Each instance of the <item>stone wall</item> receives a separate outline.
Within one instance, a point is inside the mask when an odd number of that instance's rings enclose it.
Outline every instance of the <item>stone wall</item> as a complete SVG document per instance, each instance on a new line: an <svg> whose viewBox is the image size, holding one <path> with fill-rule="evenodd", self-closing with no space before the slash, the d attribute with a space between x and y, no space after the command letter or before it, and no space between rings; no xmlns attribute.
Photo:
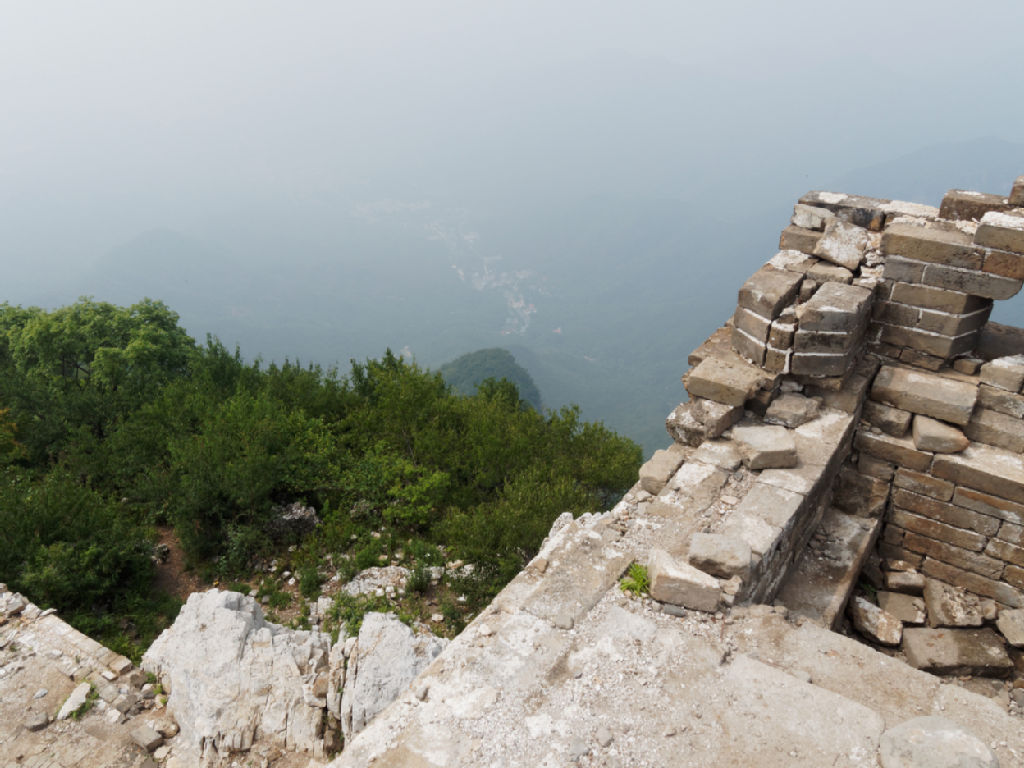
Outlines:
<svg viewBox="0 0 1024 768"><path fill-rule="evenodd" d="M952 190L939 207L825 192L803 195L780 239L781 250L742 285L733 318L692 354L683 381L690 396L666 420L677 447L658 454L640 472L645 489L661 495L667 468L693 465L713 456L733 455L739 460L718 468L744 474L747 493L718 517L652 559L653 594L670 603L697 608L703 593L680 585L700 583L702 574L732 581L734 600L769 602L807 544L830 501L842 513L866 519L869 538L883 528L880 552L930 576L1016 608L1024 602L1024 331L986 324L994 302L1018 294L1024 279L1024 179L1020 177L1008 197Z"/></svg>

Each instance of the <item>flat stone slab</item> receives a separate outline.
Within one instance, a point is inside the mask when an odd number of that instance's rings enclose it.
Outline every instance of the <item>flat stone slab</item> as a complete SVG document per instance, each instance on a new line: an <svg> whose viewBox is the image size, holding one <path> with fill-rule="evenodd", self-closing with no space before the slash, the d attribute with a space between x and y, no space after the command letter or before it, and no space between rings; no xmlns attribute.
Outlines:
<svg viewBox="0 0 1024 768"><path fill-rule="evenodd" d="M705 533L697 533L690 539L688 558L689 563L704 572L725 579L738 576L745 581L751 566L752 554L749 544L736 537L723 534Z"/></svg>
<svg viewBox="0 0 1024 768"><path fill-rule="evenodd" d="M932 469L932 475L973 489L1019 503L1024 505L1024 457L1017 453L981 444L972 444L962 454L936 455Z"/></svg>
<svg viewBox="0 0 1024 768"><path fill-rule="evenodd" d="M825 512L816 532L782 584L775 602L786 607L790 611L815 621L828 628L834 628L839 621L865 561L873 546L881 525L880 520L869 520L848 515L830 507Z"/></svg>
<svg viewBox="0 0 1024 768"><path fill-rule="evenodd" d="M927 579L923 591L923 597L927 611L929 627L981 627L984 619L984 609L980 599L962 588L956 587L934 579Z"/></svg>
<svg viewBox="0 0 1024 768"><path fill-rule="evenodd" d="M999 636L990 629L959 629L908 628L904 629L903 650L908 663L913 667L939 675L969 675L1002 678L1011 674L1013 665Z"/></svg>
<svg viewBox="0 0 1024 768"><path fill-rule="evenodd" d="M1024 384L1024 355L1014 355L995 359L982 365L980 371L980 378L982 382L1014 393L1019 392Z"/></svg>
<svg viewBox="0 0 1024 768"><path fill-rule="evenodd" d="M1024 212L1017 210L1002 212L993 211L985 214L982 218L975 235L975 242L986 247L1017 253L1024 253Z"/></svg>
<svg viewBox="0 0 1024 768"><path fill-rule="evenodd" d="M968 424L977 399L977 386L966 382L923 371L884 365L877 374L871 390L872 399L904 410L960 425Z"/></svg>
<svg viewBox="0 0 1024 768"><path fill-rule="evenodd" d="M881 738L879 748L879 761L882 768L999 768L999 762L996 756L985 743L955 722L946 718L935 716L926 716L909 720L885 732Z"/></svg>
<svg viewBox="0 0 1024 768"><path fill-rule="evenodd" d="M733 428L732 439L737 445L745 462L751 470L796 467L798 458L796 443L792 432L781 426L768 424L764 425L737 426Z"/></svg>
<svg viewBox="0 0 1024 768"><path fill-rule="evenodd" d="M916 625L923 625L926 620L926 608L923 598L898 592L880 591L877 595L879 607L897 618L905 624Z"/></svg>
<svg viewBox="0 0 1024 768"><path fill-rule="evenodd" d="M997 622L997 627L1009 644L1019 648L1024 647L1024 609L1008 609L1000 612Z"/></svg>
<svg viewBox="0 0 1024 768"><path fill-rule="evenodd" d="M753 365L723 360L713 357L707 357L685 376L685 386L691 396L704 398L728 405L740 406L758 390L764 378L763 372Z"/></svg>

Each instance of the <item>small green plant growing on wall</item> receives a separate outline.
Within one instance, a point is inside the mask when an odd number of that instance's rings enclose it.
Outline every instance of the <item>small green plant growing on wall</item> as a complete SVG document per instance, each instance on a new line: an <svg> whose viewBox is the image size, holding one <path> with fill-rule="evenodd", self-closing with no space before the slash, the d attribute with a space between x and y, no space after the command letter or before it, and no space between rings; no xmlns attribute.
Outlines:
<svg viewBox="0 0 1024 768"><path fill-rule="evenodd" d="M638 563L633 562L628 569L626 575L621 579L620 586L623 591L638 596L648 592L650 584L648 572L646 567Z"/></svg>

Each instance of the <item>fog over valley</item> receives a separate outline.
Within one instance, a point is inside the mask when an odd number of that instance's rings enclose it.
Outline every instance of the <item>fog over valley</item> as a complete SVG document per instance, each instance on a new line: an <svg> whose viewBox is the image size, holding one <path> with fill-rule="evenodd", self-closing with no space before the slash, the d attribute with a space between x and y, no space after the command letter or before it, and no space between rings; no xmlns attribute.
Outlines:
<svg viewBox="0 0 1024 768"><path fill-rule="evenodd" d="M951 186L1005 194L1024 169L1024 102L1021 97L1023 4L988 2L973 10L952 2L760 3L411 2L310 2L297 5L233 0L211 3L5 4L0 32L0 246L5 302L56 307L84 295L125 305L149 296L169 304L195 338L213 334L248 358L339 364L381 356L387 347L432 369L479 348L507 348L535 380L545 408L578 402L583 415L639 441L647 454L668 443L663 418L685 395L680 382L688 352L729 316L742 280L772 255L797 197L813 188L937 203ZM1019 296L997 308L994 320L1024 326L1024 300Z"/></svg>

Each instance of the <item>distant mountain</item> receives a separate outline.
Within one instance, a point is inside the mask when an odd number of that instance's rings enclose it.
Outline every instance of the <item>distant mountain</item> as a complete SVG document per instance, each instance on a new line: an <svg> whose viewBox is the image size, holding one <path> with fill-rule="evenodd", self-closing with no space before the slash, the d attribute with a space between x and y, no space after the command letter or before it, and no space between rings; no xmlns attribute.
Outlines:
<svg viewBox="0 0 1024 768"><path fill-rule="evenodd" d="M544 408L539 390L529 372L519 364L509 351L499 348L491 348L479 350L463 355L440 367L440 371L445 380L455 391L465 395L473 395L480 383L488 379L507 380L517 386L521 400L528 403L539 412Z"/></svg>

